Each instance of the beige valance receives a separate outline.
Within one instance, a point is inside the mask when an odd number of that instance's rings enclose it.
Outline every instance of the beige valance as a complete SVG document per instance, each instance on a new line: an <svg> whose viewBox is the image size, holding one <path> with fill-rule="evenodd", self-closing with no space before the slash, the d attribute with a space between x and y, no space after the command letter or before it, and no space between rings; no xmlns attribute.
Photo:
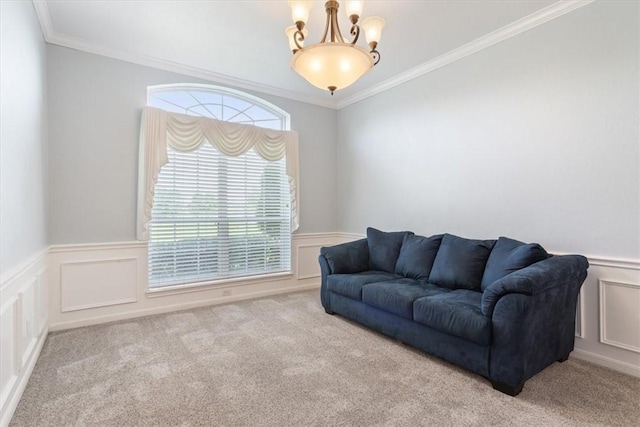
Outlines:
<svg viewBox="0 0 640 427"><path fill-rule="evenodd" d="M286 157L286 172L288 176L291 201L292 232L299 228L298 146L298 136L296 132L265 129L251 125L237 124L204 117L198 117L169 112L151 107L144 107L142 115L139 152L140 157L138 183L137 239L145 241L149 239L148 225L150 221L155 187L161 167L168 162L167 145L179 151L194 151L207 141L224 154L231 156L239 156L252 148L265 160L275 161Z"/></svg>

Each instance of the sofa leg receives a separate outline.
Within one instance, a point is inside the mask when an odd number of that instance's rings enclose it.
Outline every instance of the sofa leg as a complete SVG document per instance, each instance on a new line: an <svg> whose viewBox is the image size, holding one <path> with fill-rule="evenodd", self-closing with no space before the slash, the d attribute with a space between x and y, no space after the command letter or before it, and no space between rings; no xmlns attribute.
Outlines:
<svg viewBox="0 0 640 427"><path fill-rule="evenodd" d="M330 315L334 315L335 313L331 310L325 307L325 312Z"/></svg>
<svg viewBox="0 0 640 427"><path fill-rule="evenodd" d="M562 363L568 360L569 358L569 354L566 355L557 360L560 363Z"/></svg>
<svg viewBox="0 0 640 427"><path fill-rule="evenodd" d="M520 384L519 386L515 387L510 386L503 383L495 382L496 381L491 381L493 388L496 390L511 396L516 396L522 391L524 384L524 383Z"/></svg>

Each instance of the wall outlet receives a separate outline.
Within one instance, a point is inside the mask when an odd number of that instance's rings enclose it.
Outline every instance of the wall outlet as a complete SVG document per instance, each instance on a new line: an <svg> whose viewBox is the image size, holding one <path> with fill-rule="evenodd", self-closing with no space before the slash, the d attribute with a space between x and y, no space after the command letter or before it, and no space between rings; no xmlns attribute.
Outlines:
<svg viewBox="0 0 640 427"><path fill-rule="evenodd" d="M225 289L223 290L222 291L222 296L230 296L231 294L231 290L229 289Z"/></svg>

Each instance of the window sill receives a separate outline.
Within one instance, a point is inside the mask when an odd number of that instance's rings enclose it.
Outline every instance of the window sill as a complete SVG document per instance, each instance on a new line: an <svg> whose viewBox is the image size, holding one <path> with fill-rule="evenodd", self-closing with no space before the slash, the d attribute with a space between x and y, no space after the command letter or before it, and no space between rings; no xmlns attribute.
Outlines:
<svg viewBox="0 0 640 427"><path fill-rule="evenodd" d="M279 281L283 279L289 279L293 277L293 272L282 272L278 273L239 277L217 280L206 281L186 284L182 285L174 285L157 288L147 288L145 293L148 298L162 297L180 294L206 291L216 289L223 289L256 284L259 283Z"/></svg>

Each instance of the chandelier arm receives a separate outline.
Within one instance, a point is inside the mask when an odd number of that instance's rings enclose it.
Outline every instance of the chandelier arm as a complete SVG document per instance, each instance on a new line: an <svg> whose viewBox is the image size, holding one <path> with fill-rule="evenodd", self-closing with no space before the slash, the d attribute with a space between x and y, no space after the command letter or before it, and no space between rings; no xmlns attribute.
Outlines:
<svg viewBox="0 0 640 427"><path fill-rule="evenodd" d="M339 26L337 15L337 8L333 9L332 9L331 13L332 13L331 19L332 23L332 29L331 40L332 42L336 42L345 43L345 42L341 33Z"/></svg>
<svg viewBox="0 0 640 427"><path fill-rule="evenodd" d="M329 32L329 28L331 20L331 11L327 7L326 12L327 16L326 19L325 26L322 38L321 37L320 43L325 43Z"/></svg>
<svg viewBox="0 0 640 427"><path fill-rule="evenodd" d="M293 35L295 45L296 45L298 49L302 49L303 47L301 43L302 42L305 40L305 37L302 31L303 30L297 30Z"/></svg>
<svg viewBox="0 0 640 427"><path fill-rule="evenodd" d="M353 24L351 28L350 33L354 38L353 39L351 42L352 45L355 45L357 43L360 33L360 28L357 24Z"/></svg>
<svg viewBox="0 0 640 427"><path fill-rule="evenodd" d="M381 56L379 52L375 49L374 49L370 51L370 52L374 59L374 66L378 64L380 62Z"/></svg>

